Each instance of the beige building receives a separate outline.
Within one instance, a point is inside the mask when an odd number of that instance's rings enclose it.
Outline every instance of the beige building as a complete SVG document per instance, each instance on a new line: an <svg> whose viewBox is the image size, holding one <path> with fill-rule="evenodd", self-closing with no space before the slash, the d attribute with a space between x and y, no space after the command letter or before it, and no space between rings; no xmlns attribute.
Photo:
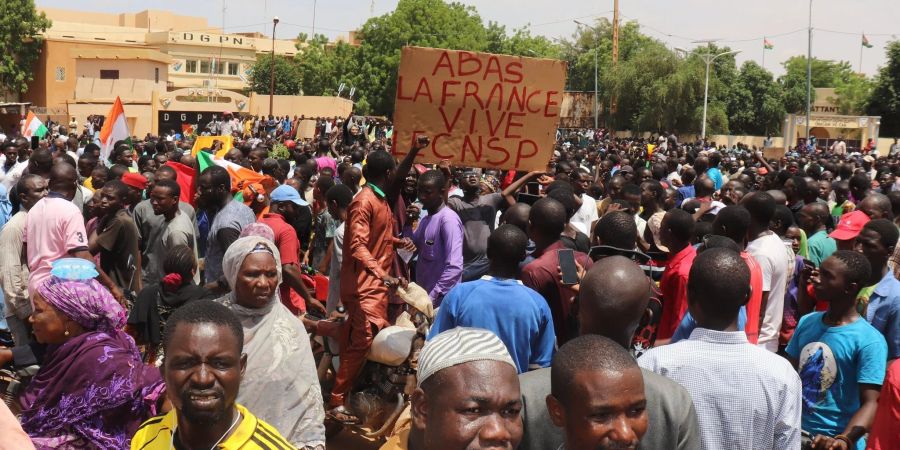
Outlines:
<svg viewBox="0 0 900 450"><path fill-rule="evenodd" d="M68 116L74 116L82 124L90 114L105 114L117 96L122 99L132 134L159 133L160 112L168 111L177 113L206 111L209 116L226 110L241 113L257 113L261 108L256 106L255 96L245 96L250 72L258 56L271 53L292 58L298 51L294 40L273 39L258 33L224 34L221 29L210 26L206 18L185 16L165 11L147 10L136 13L108 14L49 8L40 8L53 23L46 32L42 52L35 68L35 76L22 100L32 104L55 120L68 122ZM275 115L300 115L296 110L276 108ZM294 104L282 101L275 106Z"/></svg>
<svg viewBox="0 0 900 450"><path fill-rule="evenodd" d="M816 137L818 147L826 148L839 139L844 139L848 147L859 149L865 144L869 138L879 142L880 116L859 116L841 115L835 100L837 96L834 88L815 88L815 101L810 107L811 113L809 117L810 136ZM784 142L790 146L798 145L806 136L806 130L807 118L805 114L788 114L783 125L783 132Z"/></svg>

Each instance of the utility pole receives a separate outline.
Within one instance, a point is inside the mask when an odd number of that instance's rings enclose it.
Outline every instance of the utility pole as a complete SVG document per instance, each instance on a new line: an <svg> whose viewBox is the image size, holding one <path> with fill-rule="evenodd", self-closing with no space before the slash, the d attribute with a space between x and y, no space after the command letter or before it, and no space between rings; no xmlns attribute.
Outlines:
<svg viewBox="0 0 900 450"><path fill-rule="evenodd" d="M714 61L717 58L728 55L733 55L738 53L741 51L732 51L724 52L714 55L708 50L711 50L711 45L712 41L707 41L708 49L706 54L701 56L706 64L706 69L704 95L703 114L701 129L701 139L706 139L706 133L707 115L708 99L709 75L711 65Z"/></svg>
<svg viewBox="0 0 900 450"><path fill-rule="evenodd" d="M812 25L812 0L809 0L809 10L808 33L808 43L807 66L807 87L806 110L806 145L808 146L810 142L810 125L811 103L811 63L812 41L812 36L813 32Z"/></svg>
<svg viewBox="0 0 900 450"><path fill-rule="evenodd" d="M617 76L617 71L619 47L619 0L614 0L613 33L612 53L613 71ZM611 99L610 112L611 114L617 112L617 99L614 91Z"/></svg>
<svg viewBox="0 0 900 450"><path fill-rule="evenodd" d="M273 19L272 47L271 59L272 57L271 66L271 73L270 94L269 115L272 116L273 114L274 94L275 88L275 35L276 27L279 22L277 15Z"/></svg>
<svg viewBox="0 0 900 450"><path fill-rule="evenodd" d="M317 0L313 0L313 4L312 25L312 33L311 31L312 36L311 36L314 40L315 36L315 28L316 18Z"/></svg>
<svg viewBox="0 0 900 450"><path fill-rule="evenodd" d="M594 128L597 129L598 127L599 102L598 93L598 60L599 48L595 48L594 51L594 93L594 106L593 110L594 116ZM591 28L588 25L577 20L573 21L578 25L583 26L587 28Z"/></svg>

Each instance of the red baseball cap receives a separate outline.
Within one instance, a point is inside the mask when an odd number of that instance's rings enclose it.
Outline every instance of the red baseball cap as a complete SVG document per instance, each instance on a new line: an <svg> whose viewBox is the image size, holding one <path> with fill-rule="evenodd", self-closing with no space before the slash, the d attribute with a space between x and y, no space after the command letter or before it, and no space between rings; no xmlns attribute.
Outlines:
<svg viewBox="0 0 900 450"><path fill-rule="evenodd" d="M126 185L136 189L142 190L147 188L147 184L148 182L147 178L140 174L128 172L122 175L121 181Z"/></svg>
<svg viewBox="0 0 900 450"><path fill-rule="evenodd" d="M844 241L854 239L858 236L865 224L871 220L866 214L861 211L852 211L841 216L839 223L833 232L828 236L834 239Z"/></svg>

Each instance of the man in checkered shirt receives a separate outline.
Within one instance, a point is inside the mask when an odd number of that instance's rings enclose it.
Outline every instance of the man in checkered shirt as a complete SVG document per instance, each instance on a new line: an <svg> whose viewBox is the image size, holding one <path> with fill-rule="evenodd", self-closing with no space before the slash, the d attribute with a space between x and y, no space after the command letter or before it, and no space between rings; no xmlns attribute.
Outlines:
<svg viewBox="0 0 900 450"><path fill-rule="evenodd" d="M638 361L640 366L670 378L685 387L690 394L697 411L703 449L710 450L739 448L754 449L800 449L801 431L801 380L786 359L748 342L745 334L737 328L738 311L750 298L750 270L738 252L723 248L715 248L699 253L691 268L688 281L688 308L699 325L686 340L649 350Z"/></svg>

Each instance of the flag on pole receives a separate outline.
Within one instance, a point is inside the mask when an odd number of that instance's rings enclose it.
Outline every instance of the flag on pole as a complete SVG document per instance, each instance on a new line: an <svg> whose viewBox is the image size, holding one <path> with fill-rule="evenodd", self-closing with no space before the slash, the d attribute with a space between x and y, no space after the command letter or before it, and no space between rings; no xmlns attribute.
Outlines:
<svg viewBox="0 0 900 450"><path fill-rule="evenodd" d="M29 140L33 136L37 136L42 139L47 134L48 130L46 126L35 116L33 112L29 111L26 117L22 131L22 135Z"/></svg>
<svg viewBox="0 0 900 450"><path fill-rule="evenodd" d="M770 41L769 40L764 38L764 50L771 50L774 48L774 44Z"/></svg>
<svg viewBox="0 0 900 450"><path fill-rule="evenodd" d="M109 157L115 143L121 140L126 142L131 147L131 138L127 124L123 106L118 95L106 117L102 128L100 132L101 160L106 161Z"/></svg>
<svg viewBox="0 0 900 450"><path fill-rule="evenodd" d="M862 34L862 43L861 41L862 46L868 48L872 48L873 46L869 41L865 34Z"/></svg>

